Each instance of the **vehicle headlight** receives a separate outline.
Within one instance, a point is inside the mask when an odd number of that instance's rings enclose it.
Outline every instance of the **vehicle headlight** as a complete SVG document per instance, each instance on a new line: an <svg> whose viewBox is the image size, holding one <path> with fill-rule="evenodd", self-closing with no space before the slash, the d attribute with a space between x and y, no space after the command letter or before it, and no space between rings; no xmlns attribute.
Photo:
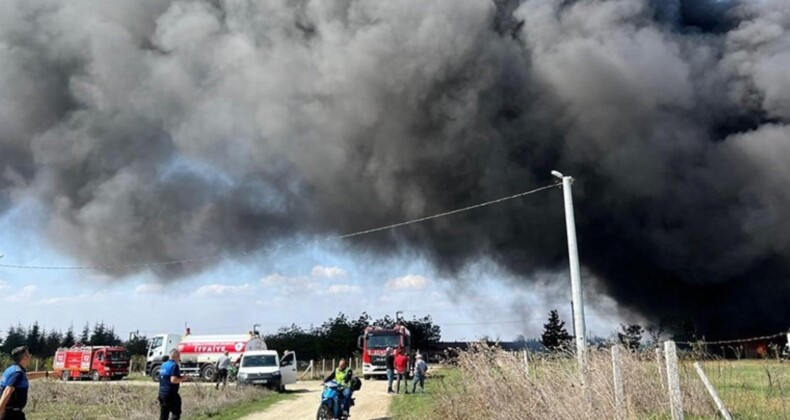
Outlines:
<svg viewBox="0 0 790 420"><path fill-rule="evenodd" d="M280 371L276 371L271 375L276 376L280 376L281 374L281 372Z"/></svg>
<svg viewBox="0 0 790 420"><path fill-rule="evenodd" d="M246 379L248 376L248 374L246 373L239 373L238 376L240 379Z"/></svg>

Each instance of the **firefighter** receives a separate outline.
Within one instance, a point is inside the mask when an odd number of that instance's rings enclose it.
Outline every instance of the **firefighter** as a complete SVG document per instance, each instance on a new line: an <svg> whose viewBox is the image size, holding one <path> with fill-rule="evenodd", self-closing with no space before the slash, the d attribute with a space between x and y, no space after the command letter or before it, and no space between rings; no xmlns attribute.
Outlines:
<svg viewBox="0 0 790 420"><path fill-rule="evenodd" d="M0 419L5 420L25 420L25 415L23 410L26 406L29 386L28 380L26 374L26 368L31 358L30 354L26 346L14 348L11 352L13 363L10 367L6 369L0 382Z"/></svg>
<svg viewBox="0 0 790 420"><path fill-rule="evenodd" d="M175 349L170 352L169 360L160 367L160 380L158 398L160 406L160 420L180 420L182 410L181 398L179 394L180 384L186 381L188 377L181 375L179 364L180 362L180 352Z"/></svg>

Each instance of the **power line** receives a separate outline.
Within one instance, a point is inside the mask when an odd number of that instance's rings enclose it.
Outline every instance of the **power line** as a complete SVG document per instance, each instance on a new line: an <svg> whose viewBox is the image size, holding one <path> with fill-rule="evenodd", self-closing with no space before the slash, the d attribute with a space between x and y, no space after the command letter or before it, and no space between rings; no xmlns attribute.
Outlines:
<svg viewBox="0 0 790 420"><path fill-rule="evenodd" d="M295 248L326 242L342 240L398 228L428 221L461 213L493 205L523 197L553 188L558 187L562 184L553 184L528 191L468 206L445 212L392 224L335 236L288 245L283 245L258 249L229 255L219 255L142 263L73 266L29 265L0 264L0 268L40 270L100 270L104 271L118 269L142 268L183 264L200 263L212 261L220 261L228 259L248 256L266 251L274 251L282 249Z"/></svg>

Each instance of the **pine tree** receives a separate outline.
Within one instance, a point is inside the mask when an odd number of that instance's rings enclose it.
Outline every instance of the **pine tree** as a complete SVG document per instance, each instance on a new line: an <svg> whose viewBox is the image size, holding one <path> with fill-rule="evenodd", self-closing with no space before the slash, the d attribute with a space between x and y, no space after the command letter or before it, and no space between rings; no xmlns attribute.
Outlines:
<svg viewBox="0 0 790 420"><path fill-rule="evenodd" d="M85 326L79 339L79 343L83 345L89 345L90 337L90 330L89 323L86 322Z"/></svg>
<svg viewBox="0 0 790 420"><path fill-rule="evenodd" d="M26 345L26 338L25 329L19 325L16 327L13 326L9 327L8 332L5 339L0 347L3 354L8 354L15 348L19 346Z"/></svg>
<svg viewBox="0 0 790 420"><path fill-rule="evenodd" d="M541 343L549 350L553 351L567 348L572 338L565 328L565 322L560 319L557 310L552 310L549 315L548 322L544 326L544 330L541 336Z"/></svg>
<svg viewBox="0 0 790 420"><path fill-rule="evenodd" d="M38 323L39 322L35 322L32 327L28 330L26 338L26 344L29 350L30 354L37 356L41 355L41 344L42 344L41 340L42 336L40 327Z"/></svg>
<svg viewBox="0 0 790 420"><path fill-rule="evenodd" d="M99 322L95 324L89 342L90 345L106 345L107 338L106 335L106 328L103 322Z"/></svg>
<svg viewBox="0 0 790 420"><path fill-rule="evenodd" d="M74 334L73 325L71 325L64 336L63 337L60 343L60 346L63 347L69 348L74 346L76 342Z"/></svg>

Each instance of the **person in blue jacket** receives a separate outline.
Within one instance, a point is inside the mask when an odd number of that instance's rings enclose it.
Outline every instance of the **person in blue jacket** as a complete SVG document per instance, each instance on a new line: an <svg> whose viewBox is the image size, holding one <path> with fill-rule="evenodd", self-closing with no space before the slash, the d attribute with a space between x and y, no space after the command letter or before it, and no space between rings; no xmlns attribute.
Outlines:
<svg viewBox="0 0 790 420"><path fill-rule="evenodd" d="M188 379L181 374L179 365L180 361L180 352L175 349L170 352L169 360L162 365L160 369L160 378L158 398L160 406L160 420L181 420L182 404L179 392L180 384Z"/></svg>
<svg viewBox="0 0 790 420"><path fill-rule="evenodd" d="M25 420L26 417L23 411L27 403L29 385L26 373L26 368L31 358L30 354L27 347L22 346L12 349L11 354L13 364L5 370L0 381L0 419L5 420Z"/></svg>

